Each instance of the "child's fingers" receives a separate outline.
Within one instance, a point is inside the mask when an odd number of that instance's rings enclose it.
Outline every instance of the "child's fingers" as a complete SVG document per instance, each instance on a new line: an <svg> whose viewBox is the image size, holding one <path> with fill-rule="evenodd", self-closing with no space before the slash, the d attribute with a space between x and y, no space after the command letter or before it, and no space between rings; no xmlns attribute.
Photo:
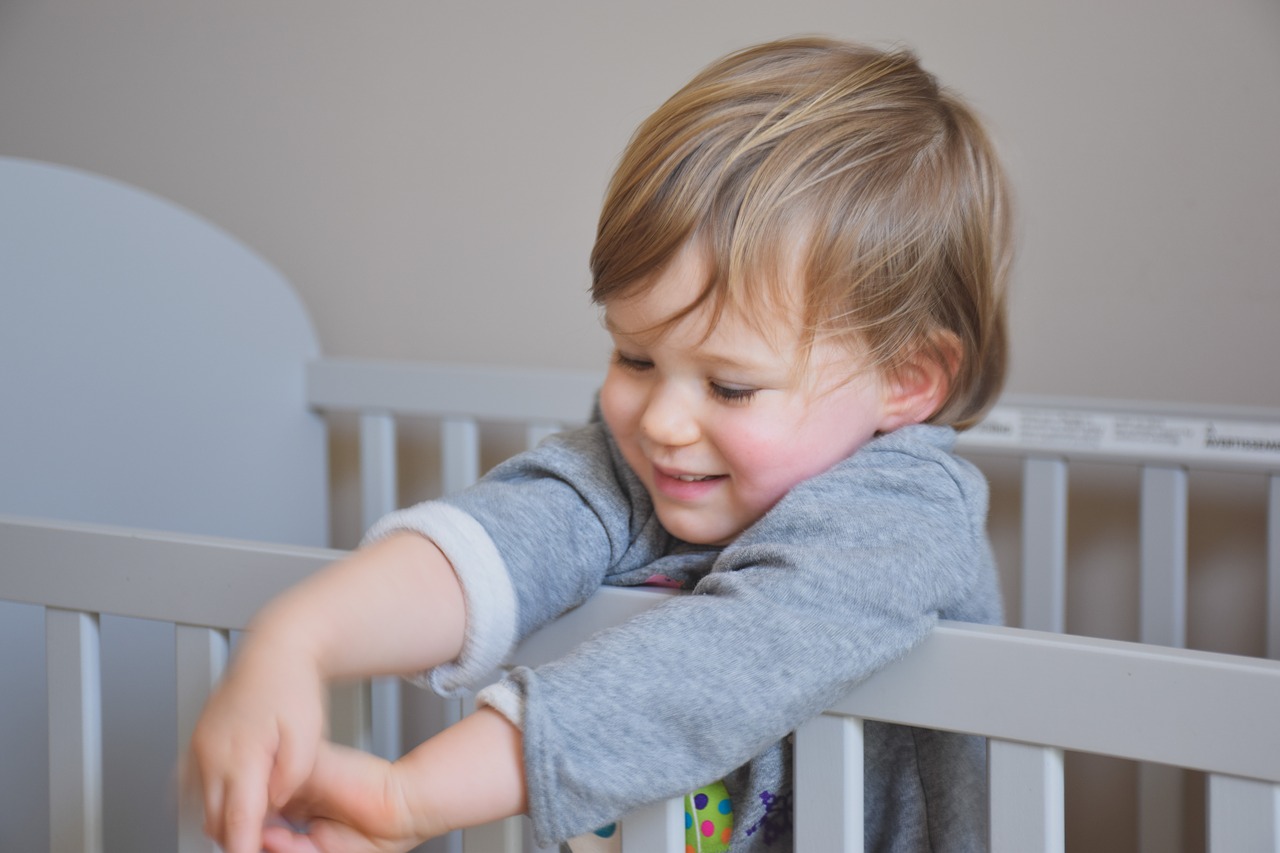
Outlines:
<svg viewBox="0 0 1280 853"><path fill-rule="evenodd" d="M268 807L264 779L266 772L265 768L255 768L258 772L245 772L226 786L221 807L214 814L215 825L220 820L220 832L211 835L216 839L220 839L226 853L260 853L262 842L262 833Z"/></svg>
<svg viewBox="0 0 1280 853"><path fill-rule="evenodd" d="M270 805L277 810L283 808L292 798L311 773L315 765L318 745L318 739L299 738L291 735L289 731L281 731L274 763L267 781Z"/></svg>

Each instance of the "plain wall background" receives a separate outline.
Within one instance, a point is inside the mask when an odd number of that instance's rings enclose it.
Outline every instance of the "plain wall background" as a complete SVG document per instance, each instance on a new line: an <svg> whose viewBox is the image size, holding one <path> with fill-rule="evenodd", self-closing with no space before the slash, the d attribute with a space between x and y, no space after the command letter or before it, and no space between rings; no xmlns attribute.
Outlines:
<svg viewBox="0 0 1280 853"><path fill-rule="evenodd" d="M351 3L328 0L200 3L195 0L3 0L0 4L0 152L78 166L148 188L210 218L261 252L294 283L311 313L326 355L587 367L599 366L608 346L584 294L597 208L610 170L636 123L701 67L727 50L781 35L821 33L915 46L930 69L973 101L995 127L1016 183L1021 211L1021 252L1015 276L1012 391L1279 406L1280 318L1280 5L1273 0L1084 0L1070 4L998 0L836 0L471 3L445 0Z"/></svg>
<svg viewBox="0 0 1280 853"><path fill-rule="evenodd" d="M547 2L199 0L0 0L0 152L84 168L148 189L207 217L254 248L289 277L311 314L325 355L601 368L608 346L586 297L588 254L607 177L634 126L702 66L723 52L774 37L813 32L914 47L944 82L963 93L990 121L1014 178L1020 209L1020 253L1014 275L1012 392L1280 407L1280 34L1280 4L1273 0L872 0ZM1209 587L1208 602L1190 615L1193 646L1258 653L1260 513L1229 498L1261 486L1227 479L1207 483L1223 504L1193 538L1192 551L1216 556L1214 574L1192 576L1192 594ZM1134 511L1115 497L1133 486L1104 476L1072 503L1072 631L1132 638L1137 581L1114 570L1132 559ZM1094 817L1072 822L1076 850L1133 849L1135 829ZM335 543L349 547L360 534L342 460L351 458L349 430L340 423ZM1105 769L1069 801L1107 810L1125 799L1133 771ZM992 524L1006 574L1015 563L999 522L1017 507L996 501Z"/></svg>

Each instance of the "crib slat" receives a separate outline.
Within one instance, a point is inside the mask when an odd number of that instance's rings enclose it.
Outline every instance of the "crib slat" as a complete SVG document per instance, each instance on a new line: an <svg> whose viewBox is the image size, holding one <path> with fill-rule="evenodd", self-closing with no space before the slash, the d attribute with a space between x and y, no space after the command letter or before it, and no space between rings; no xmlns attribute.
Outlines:
<svg viewBox="0 0 1280 853"><path fill-rule="evenodd" d="M1180 648L1185 647L1187 575L1187 500L1188 478L1185 467L1143 466L1141 482L1140 541L1140 637L1142 642ZM1176 816L1180 815L1185 775L1181 769L1165 765L1144 764L1138 770L1138 840L1141 853L1169 853L1184 849L1183 824Z"/></svg>
<svg viewBox="0 0 1280 853"><path fill-rule="evenodd" d="M445 495L460 491L478 480L480 471L480 443L478 422L474 418L451 417L441 420L442 490ZM443 701L445 727L453 724L462 719L464 702L459 699L447 699ZM452 832L444 839L443 845L447 853L458 853L463 850L464 838L462 832Z"/></svg>
<svg viewBox="0 0 1280 853"><path fill-rule="evenodd" d="M1023 478L1022 573L1022 627L1061 633L1065 630L1066 593L1067 462L1063 459L1029 457L1024 464Z"/></svg>
<svg viewBox="0 0 1280 853"><path fill-rule="evenodd" d="M1140 530L1141 544L1141 642L1180 648L1185 647L1187 542L1187 470L1146 465L1142 471Z"/></svg>
<svg viewBox="0 0 1280 853"><path fill-rule="evenodd" d="M50 849L99 853L103 848L102 773L102 725L99 622L96 614L50 608L46 612L46 656L49 724L50 782Z"/></svg>
<svg viewBox="0 0 1280 853"><path fill-rule="evenodd" d="M991 853L1021 853L1032 850L1060 853L1065 849L1064 769L1062 750L994 739L989 742L990 800L991 818Z"/></svg>
<svg viewBox="0 0 1280 853"><path fill-rule="evenodd" d="M859 718L822 715L811 720L797 731L795 746L795 849L854 853L863 849L863 723Z"/></svg>
<svg viewBox="0 0 1280 853"><path fill-rule="evenodd" d="M462 853L522 853L524 847L522 829L519 816L467 829L462 832Z"/></svg>
<svg viewBox="0 0 1280 853"><path fill-rule="evenodd" d="M442 423L441 449L442 457L443 492L450 495L476 482L479 477L480 464L479 431L477 421L472 418L445 418Z"/></svg>
<svg viewBox="0 0 1280 853"><path fill-rule="evenodd" d="M562 427L558 424L549 422L530 422L526 427L526 448L531 449L537 446L541 441L549 436L561 431Z"/></svg>
<svg viewBox="0 0 1280 853"><path fill-rule="evenodd" d="M1269 476L1268 515L1268 562L1267 654L1269 658L1280 660L1280 473Z"/></svg>
<svg viewBox="0 0 1280 853"><path fill-rule="evenodd" d="M684 812L683 798L673 798L668 800L643 807L630 814L620 823L623 853L685 853Z"/></svg>
<svg viewBox="0 0 1280 853"><path fill-rule="evenodd" d="M380 518L396 508L397 494L396 425L392 415L385 413L367 413L361 415L359 421L360 470L363 529L368 529Z"/></svg>
<svg viewBox="0 0 1280 853"><path fill-rule="evenodd" d="M1280 785L1212 773L1209 778L1208 853L1248 853L1252 851L1280 851Z"/></svg>
<svg viewBox="0 0 1280 853"><path fill-rule="evenodd" d="M361 501L363 529L367 530L379 519L396 508L398 503L396 432L396 421L390 413L362 413L359 422ZM395 678L380 678L372 681L370 688L370 728L369 739L373 753L389 760L397 759L402 751L401 693L399 680Z"/></svg>
<svg viewBox="0 0 1280 853"><path fill-rule="evenodd" d="M184 760L195 725L209 693L222 674L228 658L229 638L227 632L197 627L177 625L175 631L177 692L178 756ZM192 797L181 796L178 805L178 841L180 853L214 853L218 848L204 836L202 829L203 815L201 804Z"/></svg>

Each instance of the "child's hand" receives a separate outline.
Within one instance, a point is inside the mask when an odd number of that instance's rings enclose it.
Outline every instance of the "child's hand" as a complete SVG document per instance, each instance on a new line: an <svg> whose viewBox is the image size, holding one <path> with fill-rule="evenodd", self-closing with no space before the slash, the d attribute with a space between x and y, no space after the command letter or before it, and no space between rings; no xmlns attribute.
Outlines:
<svg viewBox="0 0 1280 853"><path fill-rule="evenodd" d="M296 791L312 772L323 733L325 714L325 685L316 666L307 664L304 656L290 655L266 642L250 646L252 639L248 638L229 674L209 700L192 736L188 773L189 783L198 786L203 796L206 834L220 844L227 853L259 853L265 817L292 799Z"/></svg>
<svg viewBox="0 0 1280 853"><path fill-rule="evenodd" d="M284 809L291 823L304 829L296 831L284 826L270 826L263 832L263 844L268 853L352 853L370 851L407 851L422 841L448 830L444 825L419 825L430 817L411 813L403 767L360 751L323 742L320 747L312 773Z"/></svg>

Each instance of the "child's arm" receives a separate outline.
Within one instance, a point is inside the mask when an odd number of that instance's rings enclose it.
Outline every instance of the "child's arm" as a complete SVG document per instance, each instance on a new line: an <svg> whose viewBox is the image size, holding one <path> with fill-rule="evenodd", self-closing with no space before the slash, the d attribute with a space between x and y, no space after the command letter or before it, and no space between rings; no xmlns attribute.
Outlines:
<svg viewBox="0 0 1280 853"><path fill-rule="evenodd" d="M304 827L301 833L279 825L264 832L264 846L272 853L334 853L350 851L404 851L427 839L454 829L472 826L521 813L525 808L521 733L499 714L484 708L392 763L357 750L323 744L313 772L284 811L292 821Z"/></svg>
<svg viewBox="0 0 1280 853"><path fill-rule="evenodd" d="M206 832L231 853L258 851L265 814L287 802L312 770L323 732L325 684L341 678L419 671L457 658L463 643L466 616L462 590L449 562L432 542L416 534L403 533L389 537L355 553L281 595L256 616L225 679L212 696L196 728L191 745L191 777L203 790Z"/></svg>

